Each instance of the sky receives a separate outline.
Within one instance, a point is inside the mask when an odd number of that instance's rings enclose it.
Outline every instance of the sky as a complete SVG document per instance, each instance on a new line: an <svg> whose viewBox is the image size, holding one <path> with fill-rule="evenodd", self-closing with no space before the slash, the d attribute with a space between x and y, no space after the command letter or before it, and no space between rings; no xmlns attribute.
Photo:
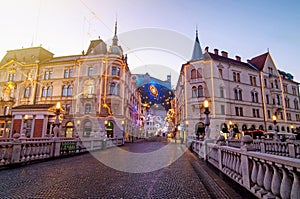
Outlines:
<svg viewBox="0 0 300 199"><path fill-rule="evenodd" d="M245 61L263 53L269 51L278 69L288 72L294 75L296 81L300 82L300 71L298 55L300 51L300 2L289 0L285 1L279 0L253 0L249 1L223 0L120 0L28 0L24 1L16 0L0 0L0 24L1 28L0 47L0 58L4 56L7 50L16 49L42 45L46 49L52 52L56 56L63 56L81 54L82 50L87 50L90 41L100 37L109 43L114 32L114 25L117 18L119 42L128 56L129 67L133 70L144 65L144 70L149 66L149 71L156 74L168 72L155 68L169 67L177 74L182 64L189 60L192 54L193 42L195 38L195 30L197 26L202 50L208 45L211 52L214 48L228 52L229 57L233 58L238 55ZM147 40L151 42L162 42L169 39L166 37L148 38L148 28L164 30L166 34L171 31L170 38L174 38L175 46L170 47L172 52L176 48L181 49L182 56L172 53L162 44L155 48L143 48L143 41ZM129 32L133 39L140 42L136 49L128 49L126 38L120 39L125 34ZM183 39L176 39L179 34ZM136 34L135 30L143 30Z"/></svg>

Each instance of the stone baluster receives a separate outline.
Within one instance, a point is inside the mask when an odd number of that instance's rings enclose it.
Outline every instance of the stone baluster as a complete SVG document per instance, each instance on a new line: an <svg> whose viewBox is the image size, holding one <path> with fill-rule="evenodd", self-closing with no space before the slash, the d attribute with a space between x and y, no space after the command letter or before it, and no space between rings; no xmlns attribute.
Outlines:
<svg viewBox="0 0 300 199"><path fill-rule="evenodd" d="M264 181L265 173L264 171L262 162L258 161L258 172L257 179L257 183L260 188L259 193L262 195L266 193L263 186L264 185Z"/></svg>
<svg viewBox="0 0 300 199"><path fill-rule="evenodd" d="M252 168L251 177L251 181L253 182L254 186L251 188L254 193L258 191L260 189L257 184L257 180L258 172L257 162L258 160L254 158L252 160L252 166L253 164Z"/></svg>
<svg viewBox="0 0 300 199"><path fill-rule="evenodd" d="M293 183L291 191L291 198L294 199L300 199L300 180L299 173L296 171L292 171L293 177Z"/></svg>
<svg viewBox="0 0 300 199"><path fill-rule="evenodd" d="M273 176L271 186L271 190L272 192L275 196L279 197L280 193L280 192L281 176L278 170L277 164L276 166L273 162L272 166L273 172Z"/></svg>
<svg viewBox="0 0 300 199"><path fill-rule="evenodd" d="M290 177L289 177L287 169L283 168L282 169L283 176L280 188L280 194L282 198L283 199L290 199L290 197L292 185Z"/></svg>
<svg viewBox="0 0 300 199"><path fill-rule="evenodd" d="M271 198L272 197L271 190L272 174L272 170L269 165L269 164L273 164L271 162L267 162L266 160L265 169L266 167L265 173L264 182L263 182L265 190L267 191L267 198Z"/></svg>
<svg viewBox="0 0 300 199"><path fill-rule="evenodd" d="M288 143L288 153L289 157L295 158L296 156L296 151L295 148L296 150L296 145L293 143Z"/></svg>

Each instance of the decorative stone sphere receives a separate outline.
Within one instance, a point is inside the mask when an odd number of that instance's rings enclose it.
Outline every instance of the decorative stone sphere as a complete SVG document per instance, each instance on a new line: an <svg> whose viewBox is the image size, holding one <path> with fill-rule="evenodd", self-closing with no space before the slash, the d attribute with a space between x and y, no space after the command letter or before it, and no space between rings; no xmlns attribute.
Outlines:
<svg viewBox="0 0 300 199"><path fill-rule="evenodd" d="M221 137L220 135L217 141L223 142L224 140L225 142L225 138L222 134Z"/></svg>
<svg viewBox="0 0 300 199"><path fill-rule="evenodd" d="M19 139L21 135L19 133L15 133L13 136L14 139Z"/></svg>
<svg viewBox="0 0 300 199"><path fill-rule="evenodd" d="M245 135L243 136L241 141L246 144L251 144L253 142L253 138L249 135Z"/></svg>

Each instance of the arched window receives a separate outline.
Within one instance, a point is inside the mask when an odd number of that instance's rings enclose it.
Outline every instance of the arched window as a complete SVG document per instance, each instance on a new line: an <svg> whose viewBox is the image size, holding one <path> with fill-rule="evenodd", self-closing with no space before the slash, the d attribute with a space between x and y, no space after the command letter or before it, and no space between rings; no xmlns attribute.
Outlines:
<svg viewBox="0 0 300 199"><path fill-rule="evenodd" d="M62 96L67 96L67 86L65 84L62 88Z"/></svg>
<svg viewBox="0 0 300 199"><path fill-rule="evenodd" d="M197 71L197 78L202 78L202 69L199 68Z"/></svg>
<svg viewBox="0 0 300 199"><path fill-rule="evenodd" d="M192 88L192 98L196 98L197 96L197 89L194 85Z"/></svg>
<svg viewBox="0 0 300 199"><path fill-rule="evenodd" d="M94 94L94 82L91 80L89 80L85 82L84 91L84 95L90 95Z"/></svg>
<svg viewBox="0 0 300 199"><path fill-rule="evenodd" d="M196 79L197 78L196 73L196 69L192 69L191 72L191 79Z"/></svg>
<svg viewBox="0 0 300 199"><path fill-rule="evenodd" d="M269 125L268 130L272 130L273 129L272 125Z"/></svg>
<svg viewBox="0 0 300 199"><path fill-rule="evenodd" d="M43 87L42 90L42 97L46 97L47 95L47 87Z"/></svg>
<svg viewBox="0 0 300 199"><path fill-rule="evenodd" d="M94 68L93 67L89 67L88 70L88 76L93 76L94 70Z"/></svg>
<svg viewBox="0 0 300 199"><path fill-rule="evenodd" d="M116 90L115 87L116 89L116 84L115 83L111 83L110 86L110 94L115 95L116 94Z"/></svg>
<svg viewBox="0 0 300 199"><path fill-rule="evenodd" d="M90 114L91 112L91 103L90 105L89 103L85 105L85 114Z"/></svg>
<svg viewBox="0 0 300 199"><path fill-rule="evenodd" d="M73 137L73 123L71 122L67 122L66 125L65 137L69 138Z"/></svg>
<svg viewBox="0 0 300 199"><path fill-rule="evenodd" d="M49 86L47 89L47 96L51 96L52 94L52 87Z"/></svg>
<svg viewBox="0 0 300 199"><path fill-rule="evenodd" d="M285 127L283 125L281 128L282 131L285 131Z"/></svg>
<svg viewBox="0 0 300 199"><path fill-rule="evenodd" d="M92 129L92 123L89 121L88 121L84 123L83 128L83 136L90 136Z"/></svg>
<svg viewBox="0 0 300 199"><path fill-rule="evenodd" d="M72 96L72 92L73 88L71 85L69 85L67 90L67 94L68 96Z"/></svg>
<svg viewBox="0 0 300 199"><path fill-rule="evenodd" d="M203 97L204 96L203 87L204 86L200 85L198 87L198 97Z"/></svg>
<svg viewBox="0 0 300 199"><path fill-rule="evenodd" d="M236 72L233 72L233 81L236 82L237 81Z"/></svg>

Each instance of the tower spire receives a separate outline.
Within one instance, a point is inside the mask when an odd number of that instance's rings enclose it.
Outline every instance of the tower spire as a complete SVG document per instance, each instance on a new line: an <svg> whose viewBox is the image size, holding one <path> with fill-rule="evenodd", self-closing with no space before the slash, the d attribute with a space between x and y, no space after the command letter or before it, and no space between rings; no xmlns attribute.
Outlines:
<svg viewBox="0 0 300 199"><path fill-rule="evenodd" d="M114 35L112 41L113 39L113 45L117 46L118 44L117 31L117 19L116 17L115 26Z"/></svg>
<svg viewBox="0 0 300 199"><path fill-rule="evenodd" d="M204 58L203 55L199 40L198 35L198 30L196 25L196 36L194 46L192 57L190 61L202 60Z"/></svg>

